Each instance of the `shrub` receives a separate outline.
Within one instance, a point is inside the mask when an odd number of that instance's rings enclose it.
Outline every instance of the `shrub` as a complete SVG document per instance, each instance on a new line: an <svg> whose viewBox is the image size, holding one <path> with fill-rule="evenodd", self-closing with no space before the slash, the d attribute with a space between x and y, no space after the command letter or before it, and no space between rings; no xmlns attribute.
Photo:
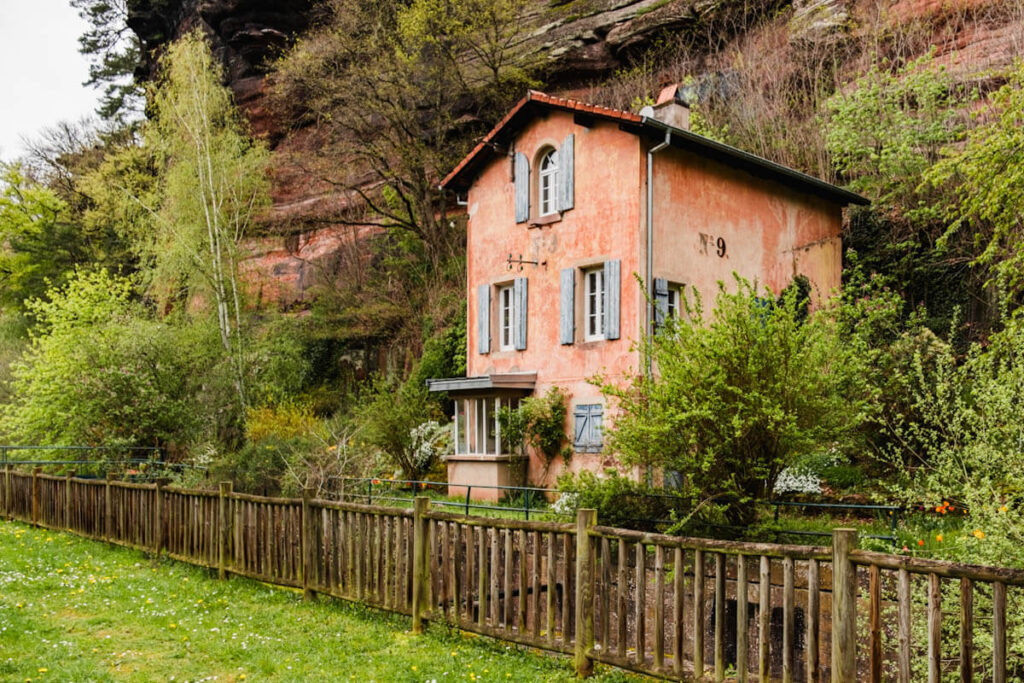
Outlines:
<svg viewBox="0 0 1024 683"><path fill-rule="evenodd" d="M522 452L528 447L532 447L544 458L546 471L556 457L562 456L567 461L573 452L568 445L565 427L567 412L567 396L559 387L552 387L544 397L529 397L522 400L515 410L503 406L498 415L503 440Z"/></svg>
<svg viewBox="0 0 1024 683"><path fill-rule="evenodd" d="M684 500L663 489L657 489L624 476L615 470L608 470L603 477L585 470L576 475L567 473L559 477L557 486L562 495L555 507L556 511L563 513L571 513L570 506L574 508L592 508L597 510L599 524L646 530L652 530L660 526L665 526L664 522L680 518L686 507Z"/></svg>
<svg viewBox="0 0 1024 683"><path fill-rule="evenodd" d="M754 513L750 501L768 496L781 470L801 456L835 445L842 450L855 444L858 429L872 410L874 393L866 381L862 360L841 336L834 319L819 311L803 320L804 306L797 287L790 287L780 300L737 277L738 292L729 294L721 283L714 314L705 322L699 296L684 296L684 315L669 320L663 331L644 342L644 352L657 367L652 376L638 376L627 386L604 384L602 390L618 403L621 413L606 432L611 450L619 454L624 464L657 467L680 474L680 494L690 500L695 510L721 508L732 525L748 524Z"/></svg>
<svg viewBox="0 0 1024 683"><path fill-rule="evenodd" d="M388 459L392 467L401 471L403 478L417 480L430 470L434 463L432 459L424 457L423 441L415 430L424 423L434 419L438 420L442 418L439 407L422 383L408 381L403 383L390 378L377 378L359 399L361 405L356 410L356 418L366 441L380 449Z"/></svg>

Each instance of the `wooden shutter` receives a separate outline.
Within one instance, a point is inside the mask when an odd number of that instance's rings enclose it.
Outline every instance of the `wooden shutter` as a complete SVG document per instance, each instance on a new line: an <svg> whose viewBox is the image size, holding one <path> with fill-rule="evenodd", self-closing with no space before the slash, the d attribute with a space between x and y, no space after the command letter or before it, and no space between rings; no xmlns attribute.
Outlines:
<svg viewBox="0 0 1024 683"><path fill-rule="evenodd" d="M574 134L570 134L564 140L561 148L558 152L558 210L566 211L574 208Z"/></svg>
<svg viewBox="0 0 1024 683"><path fill-rule="evenodd" d="M574 410L574 449L580 451L586 450L588 444L589 430L589 422L590 416L589 405L577 405Z"/></svg>
<svg viewBox="0 0 1024 683"><path fill-rule="evenodd" d="M513 285L513 297L514 303L513 307L514 319L513 339L515 350L526 350L527 340L527 315L528 311L527 306L528 299L527 278L515 278Z"/></svg>
<svg viewBox="0 0 1024 683"><path fill-rule="evenodd" d="M478 318L477 322L478 344L478 350L480 354L487 354L490 350L490 332L491 328L490 319L491 302L490 298L491 290L490 285L484 284L478 286Z"/></svg>
<svg viewBox="0 0 1024 683"><path fill-rule="evenodd" d="M605 291L604 295L605 311L605 338L611 340L618 339L620 335L620 260L611 260L604 263L604 285Z"/></svg>
<svg viewBox="0 0 1024 683"><path fill-rule="evenodd" d="M661 278L654 279L654 323L655 331L665 324L668 312L669 295L668 280Z"/></svg>
<svg viewBox="0 0 1024 683"><path fill-rule="evenodd" d="M574 343L574 330L575 316L574 299L575 269L571 268L561 269L560 278L560 343L565 345Z"/></svg>
<svg viewBox="0 0 1024 683"><path fill-rule="evenodd" d="M603 435L602 429L603 425L603 406L600 404L593 404L589 406L588 433L588 451L597 453L601 451Z"/></svg>
<svg viewBox="0 0 1024 683"><path fill-rule="evenodd" d="M528 221L530 212L530 172L529 161L523 153L517 152L514 158L515 222L522 223Z"/></svg>

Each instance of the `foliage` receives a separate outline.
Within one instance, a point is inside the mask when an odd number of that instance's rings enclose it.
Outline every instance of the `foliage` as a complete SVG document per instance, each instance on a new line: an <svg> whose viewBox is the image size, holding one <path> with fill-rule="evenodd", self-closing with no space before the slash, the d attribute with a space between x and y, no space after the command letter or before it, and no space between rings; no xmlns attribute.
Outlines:
<svg viewBox="0 0 1024 683"><path fill-rule="evenodd" d="M100 101L98 112L103 118L121 121L134 117L142 111L143 89L134 79L134 73L141 61L141 48L137 34L128 26L127 19L132 0L70 0L71 6L78 10L80 16L90 27L79 37L79 51L90 60L88 85L105 89Z"/></svg>
<svg viewBox="0 0 1024 683"><path fill-rule="evenodd" d="M166 323L150 319L132 297L132 282L104 271L78 272L65 286L49 291L47 300L35 299L26 304L36 322L26 354L13 364L12 403L3 407L4 429L8 438L31 444L78 444L183 445L201 429L204 420L194 404L204 390L201 383L215 377L215 370L203 355L202 340L171 331Z"/></svg>
<svg viewBox="0 0 1024 683"><path fill-rule="evenodd" d="M627 465L655 466L679 474L680 492L697 509L722 509L732 523L746 523L753 514L749 502L769 495L781 470L800 456L835 445L844 450L854 444L858 427L872 414L873 393L865 378L861 359L843 339L835 322L819 311L802 322L802 302L798 298L798 288L791 288L778 303L770 292L763 292L736 276L737 293L729 293L721 282L713 316L705 321L700 297L684 295L684 315L670 321L662 332L644 342L644 353L653 359L656 369L652 376L637 376L627 387L605 383L601 390L617 401L621 412L606 431L609 447Z"/></svg>
<svg viewBox="0 0 1024 683"><path fill-rule="evenodd" d="M154 209L149 234L139 236L153 292L168 301L186 301L193 297L204 297L214 309L224 354L233 371L239 409L244 410L250 401L246 390L244 357L246 349L242 286L238 273L239 247L256 213L269 202L266 149L247 138L229 90L221 84L221 70L204 38L196 31L175 42L162 58L161 82L151 95L153 116L145 131L146 142L157 150L163 162L159 178L160 206Z"/></svg>
<svg viewBox="0 0 1024 683"><path fill-rule="evenodd" d="M96 236L86 233L74 221L68 204L52 190L28 179L18 165L0 165L0 273L0 309L18 314L23 313L28 299L41 297L50 286L62 284L71 273L76 265L88 263L99 256L91 243Z"/></svg>
<svg viewBox="0 0 1024 683"><path fill-rule="evenodd" d="M997 564L1024 566L1024 518L1022 514L1024 491L1021 462L1024 439L1024 408L1020 400L1020 387L1024 385L1024 318L1018 313L1009 321L1006 328L992 338L989 348L973 344L962 364L948 345L931 359L916 353L912 374L903 379L913 402L914 420L903 420L893 427L899 438L891 447L892 473L905 473L892 485L892 492L911 503L923 501L926 506L941 506L946 500L969 512L963 520L964 529L982 532L964 534L943 548L959 557ZM909 462L910 469L899 466Z"/></svg>
<svg viewBox="0 0 1024 683"><path fill-rule="evenodd" d="M424 383L400 382L395 378L377 377L360 397L361 403L356 410L356 420L360 424L362 437L385 454L393 467L400 471L405 479L417 480L429 470L433 463L425 460L422 450L423 442L416 431L424 422L441 418L436 402L428 393Z"/></svg>
<svg viewBox="0 0 1024 683"><path fill-rule="evenodd" d="M664 526L664 522L680 519L687 509L689 501L676 496L672 492L639 482L613 469L600 475L587 471L582 471L577 474L566 473L559 477L557 485L563 499L571 500L574 507L597 509L599 524L634 529L652 530Z"/></svg>
<svg viewBox="0 0 1024 683"><path fill-rule="evenodd" d="M1024 226L1019 209L1024 203L1024 127L1021 120L1024 107L1024 61L1019 61L1009 75L1009 82L989 98L984 109L976 114L979 123L967 133L965 145L946 148L943 159L927 172L925 187L943 187L953 183L956 199L949 212L950 225L948 235L965 230L972 232L975 243L982 248L976 262L993 267L1001 288L1012 295L1024 290L1024 278L1021 274L1024 261Z"/></svg>
<svg viewBox="0 0 1024 683"><path fill-rule="evenodd" d="M939 160L941 151L945 146L962 138L966 127L962 109L976 97L976 93L963 91L944 67L936 65L933 51L897 69L878 61L847 90L840 90L825 102L825 144L835 167L848 181L852 188L867 195L884 207L898 206L907 217L934 217L937 196L930 186L920 186L921 176Z"/></svg>
<svg viewBox="0 0 1024 683"><path fill-rule="evenodd" d="M565 428L567 413L567 394L558 387L551 387L543 397L529 397L522 399L515 410L503 406L498 413L498 417L503 441L511 445L518 451L524 454L527 448L531 448L544 459L546 467L550 467L555 458L561 457L566 461L572 456L572 449L568 446Z"/></svg>

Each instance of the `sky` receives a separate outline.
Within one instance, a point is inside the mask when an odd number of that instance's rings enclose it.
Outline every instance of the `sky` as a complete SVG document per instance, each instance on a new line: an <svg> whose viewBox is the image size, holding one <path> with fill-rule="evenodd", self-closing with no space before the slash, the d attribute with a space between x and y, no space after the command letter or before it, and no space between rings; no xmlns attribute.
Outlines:
<svg viewBox="0 0 1024 683"><path fill-rule="evenodd" d="M43 129L64 120L75 121L94 112L101 91L81 85L88 77L88 62L78 51L78 37L86 30L86 25L66 0L0 0L0 160L11 160L24 152L21 137L33 138Z"/></svg>

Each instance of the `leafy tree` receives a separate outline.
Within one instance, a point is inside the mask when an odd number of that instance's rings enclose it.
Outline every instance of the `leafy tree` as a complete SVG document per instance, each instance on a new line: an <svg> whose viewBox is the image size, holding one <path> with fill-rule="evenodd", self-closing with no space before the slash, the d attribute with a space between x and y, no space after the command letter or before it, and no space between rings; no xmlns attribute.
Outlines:
<svg viewBox="0 0 1024 683"><path fill-rule="evenodd" d="M1024 203L1024 101L1024 61L1019 61L1009 75L1009 81L988 100L984 109L977 114L979 124L967 133L965 145L947 148L945 157L926 174L927 185L933 187L955 186L956 200L949 213L951 220L948 235L966 231L973 233L974 241L983 248L977 259L978 263L993 267L1003 289L1011 293L1020 293L1024 287L1024 221L1019 210Z"/></svg>
<svg viewBox="0 0 1024 683"><path fill-rule="evenodd" d="M24 311L25 302L30 298L42 296L51 284L62 284L75 265L89 262L93 255L89 247L89 238L74 221L68 204L53 191L26 178L18 165L0 166L0 281L0 309L20 313Z"/></svg>
<svg viewBox="0 0 1024 683"><path fill-rule="evenodd" d="M105 89L98 110L99 115L105 119L121 121L135 116L142 111L144 88L134 80L134 72L141 62L141 48L138 37L128 26L127 21L131 0L70 0L70 4L90 26L79 39L79 51L90 60L88 85Z"/></svg>
<svg viewBox="0 0 1024 683"><path fill-rule="evenodd" d="M361 433L369 443L380 449L397 469L408 479L418 480L428 472L433 463L419 452L420 441L415 430L425 423L441 418L437 402L428 393L424 384L419 382L399 382L396 378L378 377L361 398L361 404L357 411L357 421L361 427Z"/></svg>
<svg viewBox="0 0 1024 683"><path fill-rule="evenodd" d="M713 315L706 321L699 296L685 297L684 316L670 320L662 332L644 342L645 353L652 357L657 370L650 376L638 376L627 386L604 384L601 389L618 403L619 413L606 433L610 447L628 466L646 465L678 473L682 495L691 501L695 509L721 510L733 524L745 524L753 518L752 501L769 495L780 471L800 456L834 446L847 447L855 440L857 427L870 415L873 397L854 349L845 344L835 323L820 311L804 320L797 286L789 289L778 303L770 292L759 293L753 285L737 277L737 293L729 293L721 283Z"/></svg>
<svg viewBox="0 0 1024 683"><path fill-rule="evenodd" d="M137 235L151 289L168 303L199 299L209 303L216 317L223 352L233 370L239 413L243 413L249 402L246 389L244 290L239 278L239 247L257 213L269 202L267 168L268 153L264 146L253 142L246 134L228 89L221 85L220 69L201 35L194 31L170 46L162 61L161 81L152 96L153 120L144 128L145 139L158 156L158 207L145 206L151 217L146 233Z"/></svg>
<svg viewBox="0 0 1024 683"><path fill-rule="evenodd" d="M26 305L36 321L29 346L22 359L13 363L12 402L2 408L4 436L32 444L154 445L183 444L195 435L202 423L201 411L194 408L203 381L209 381L212 366L203 353L204 344L185 330L170 330L166 323L151 319L134 299L132 282L101 270L77 272L64 286L47 292L47 299L33 299Z"/></svg>
<svg viewBox="0 0 1024 683"><path fill-rule="evenodd" d="M825 102L825 144L837 171L847 178L852 188L867 195L889 210L897 207L910 217L934 218L936 196L932 187L920 186L922 174L939 161L942 149L950 143L962 138L966 129L966 119L960 109L976 97L976 92L963 90L944 68L934 63L934 51L899 68L876 63L847 90L840 90Z"/></svg>

